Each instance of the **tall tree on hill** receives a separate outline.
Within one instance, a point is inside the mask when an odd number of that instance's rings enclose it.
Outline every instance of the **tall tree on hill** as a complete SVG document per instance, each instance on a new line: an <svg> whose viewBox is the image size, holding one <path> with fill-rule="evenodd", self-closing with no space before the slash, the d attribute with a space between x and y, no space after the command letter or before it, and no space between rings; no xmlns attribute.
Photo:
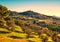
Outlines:
<svg viewBox="0 0 60 42"><path fill-rule="evenodd" d="M10 13L8 9L4 6L0 5L0 16L4 18L8 17Z"/></svg>
<svg viewBox="0 0 60 42"><path fill-rule="evenodd" d="M6 21L3 19L6 18L8 17L10 13L8 9L4 6L0 5L0 21L1 21L0 25L2 25L6 24Z"/></svg>

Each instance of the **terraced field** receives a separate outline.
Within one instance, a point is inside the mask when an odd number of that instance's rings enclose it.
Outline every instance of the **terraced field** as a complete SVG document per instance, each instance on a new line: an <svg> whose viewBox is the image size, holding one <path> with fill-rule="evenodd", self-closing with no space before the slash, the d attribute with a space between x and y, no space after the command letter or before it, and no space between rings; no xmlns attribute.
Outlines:
<svg viewBox="0 0 60 42"><path fill-rule="evenodd" d="M33 41L37 42L41 42L41 39L37 37L39 36L37 35L31 34L29 38L27 38L27 34L25 33L24 32L21 28L22 27L16 26L15 27L15 31L12 32L5 28L0 28L0 42L33 42Z"/></svg>

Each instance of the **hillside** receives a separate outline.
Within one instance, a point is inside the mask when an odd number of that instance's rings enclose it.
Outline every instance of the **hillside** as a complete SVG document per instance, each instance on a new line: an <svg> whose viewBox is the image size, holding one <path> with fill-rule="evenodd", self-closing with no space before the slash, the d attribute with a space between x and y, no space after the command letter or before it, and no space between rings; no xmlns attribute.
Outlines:
<svg viewBox="0 0 60 42"><path fill-rule="evenodd" d="M30 17L38 19L50 19L48 18L56 19L60 19L60 18L53 16L49 16L42 14L36 12L29 10L31 11L27 11L19 13L21 15Z"/></svg>
<svg viewBox="0 0 60 42"><path fill-rule="evenodd" d="M36 12L31 11L19 12L12 11L8 10L5 6L0 5L0 42L60 42L60 18L56 18L58 17L44 15ZM5 11L2 11L3 10ZM2 16L2 14L3 14L3 15Z"/></svg>
<svg viewBox="0 0 60 42"><path fill-rule="evenodd" d="M33 19L31 18L35 19L39 19L43 20L47 19L60 20L60 17L50 16L49 16L42 14L36 12L29 10L31 11L20 12L10 11L10 16L17 17L19 17L21 19L25 18L24 19L30 18Z"/></svg>

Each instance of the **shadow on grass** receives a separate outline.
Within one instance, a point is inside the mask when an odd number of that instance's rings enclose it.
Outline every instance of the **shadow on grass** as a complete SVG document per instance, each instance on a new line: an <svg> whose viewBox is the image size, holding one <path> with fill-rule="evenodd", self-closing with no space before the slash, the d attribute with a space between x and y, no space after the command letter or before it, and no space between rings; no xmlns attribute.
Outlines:
<svg viewBox="0 0 60 42"><path fill-rule="evenodd" d="M10 38L17 39L24 39L21 37L13 36L9 36Z"/></svg>
<svg viewBox="0 0 60 42"><path fill-rule="evenodd" d="M4 28L7 29L7 26L1 26L0 24L0 28Z"/></svg>
<svg viewBox="0 0 60 42"><path fill-rule="evenodd" d="M36 38L33 36L28 36L31 38Z"/></svg>
<svg viewBox="0 0 60 42"><path fill-rule="evenodd" d="M28 42L36 42L34 41L28 40Z"/></svg>
<svg viewBox="0 0 60 42"><path fill-rule="evenodd" d="M1 31L0 30L0 34L6 34L11 32Z"/></svg>
<svg viewBox="0 0 60 42"><path fill-rule="evenodd" d="M30 36L28 34L26 38L36 38L34 36Z"/></svg>
<svg viewBox="0 0 60 42"><path fill-rule="evenodd" d="M24 33L16 30L13 32L22 33Z"/></svg>
<svg viewBox="0 0 60 42"><path fill-rule="evenodd" d="M0 28L6 29L9 30L9 27L5 26L0 26Z"/></svg>

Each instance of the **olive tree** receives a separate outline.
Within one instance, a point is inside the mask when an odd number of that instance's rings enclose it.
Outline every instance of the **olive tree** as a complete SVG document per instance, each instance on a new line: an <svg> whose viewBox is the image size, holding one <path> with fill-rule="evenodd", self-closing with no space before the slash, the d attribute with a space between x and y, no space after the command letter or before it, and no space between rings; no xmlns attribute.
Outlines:
<svg viewBox="0 0 60 42"><path fill-rule="evenodd" d="M8 17L10 13L8 9L4 6L0 5L0 15L1 19L4 18Z"/></svg>
<svg viewBox="0 0 60 42"><path fill-rule="evenodd" d="M6 26L4 25L6 25L6 21L3 19L8 17L10 13L8 9L4 6L0 5L0 23L1 21L0 25Z"/></svg>

